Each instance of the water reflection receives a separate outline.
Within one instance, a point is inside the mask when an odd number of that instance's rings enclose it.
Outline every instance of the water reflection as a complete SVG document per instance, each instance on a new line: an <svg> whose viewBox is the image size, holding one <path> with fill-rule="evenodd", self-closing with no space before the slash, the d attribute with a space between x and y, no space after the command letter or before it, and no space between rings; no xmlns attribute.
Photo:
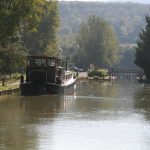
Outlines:
<svg viewBox="0 0 150 150"><path fill-rule="evenodd" d="M8 149L22 150L35 149L39 150L43 149L50 150L92 150L90 149L99 150L99 149L106 150L135 150L147 150L150 146L149 142L150 138L150 122L149 124L150 116L150 85L142 85L135 83L123 83L80 81L73 87L66 90L64 95L26 96L28 97L23 97L18 95L0 96L0 149Z"/></svg>
<svg viewBox="0 0 150 150"><path fill-rule="evenodd" d="M0 136L0 149L14 149L18 150L22 147L23 150L26 149L28 149L28 137L26 134L26 129L24 128L24 124L23 122L24 118L22 117L24 113L21 108L20 105L19 97L13 96L1 96L0 99Z"/></svg>
<svg viewBox="0 0 150 150"><path fill-rule="evenodd" d="M61 105L62 101L59 100L58 97L54 96L48 97L50 96L34 96L32 97L22 97L20 98L21 106L25 113L24 116L26 122L29 123L35 123L39 121L40 121L41 118L52 118L56 117L56 116L60 109L62 104Z"/></svg>
<svg viewBox="0 0 150 150"><path fill-rule="evenodd" d="M150 85L148 85L144 84L146 85L141 85L142 87L141 89L137 90L134 96L136 97L134 97L135 99L135 107L137 111L137 113L140 113L144 115L146 119L146 120L150 121Z"/></svg>

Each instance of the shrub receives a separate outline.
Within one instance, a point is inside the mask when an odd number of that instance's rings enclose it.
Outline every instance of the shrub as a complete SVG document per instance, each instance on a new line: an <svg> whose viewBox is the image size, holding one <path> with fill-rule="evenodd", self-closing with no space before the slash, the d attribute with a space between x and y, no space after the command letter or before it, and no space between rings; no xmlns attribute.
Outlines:
<svg viewBox="0 0 150 150"><path fill-rule="evenodd" d="M96 70L89 71L88 74L89 77L96 76L100 77L104 77L108 76L108 70L106 69L94 69Z"/></svg>

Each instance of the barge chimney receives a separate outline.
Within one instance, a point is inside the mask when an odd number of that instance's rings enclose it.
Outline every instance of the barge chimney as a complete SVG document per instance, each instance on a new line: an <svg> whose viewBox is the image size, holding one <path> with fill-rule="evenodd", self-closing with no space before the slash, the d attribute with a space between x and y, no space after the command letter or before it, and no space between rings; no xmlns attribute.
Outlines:
<svg viewBox="0 0 150 150"><path fill-rule="evenodd" d="M68 58L66 58L65 63L65 69L67 72L68 68Z"/></svg>

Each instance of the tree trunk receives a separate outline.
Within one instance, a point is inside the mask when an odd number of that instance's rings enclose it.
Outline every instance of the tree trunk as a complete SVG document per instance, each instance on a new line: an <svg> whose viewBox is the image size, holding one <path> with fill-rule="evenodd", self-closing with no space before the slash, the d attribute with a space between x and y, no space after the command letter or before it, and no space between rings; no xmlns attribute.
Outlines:
<svg viewBox="0 0 150 150"><path fill-rule="evenodd" d="M5 78L2 78L2 86L5 86Z"/></svg>

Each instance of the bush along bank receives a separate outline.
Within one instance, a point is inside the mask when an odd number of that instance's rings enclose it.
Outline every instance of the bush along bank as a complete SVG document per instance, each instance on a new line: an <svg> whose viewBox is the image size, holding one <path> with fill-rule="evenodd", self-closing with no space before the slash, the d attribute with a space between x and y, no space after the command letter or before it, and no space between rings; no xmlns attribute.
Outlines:
<svg viewBox="0 0 150 150"><path fill-rule="evenodd" d="M103 80L111 80L116 78L108 73L110 72L106 69L102 69L98 68L100 69L93 69L88 71L88 78L90 79Z"/></svg>

